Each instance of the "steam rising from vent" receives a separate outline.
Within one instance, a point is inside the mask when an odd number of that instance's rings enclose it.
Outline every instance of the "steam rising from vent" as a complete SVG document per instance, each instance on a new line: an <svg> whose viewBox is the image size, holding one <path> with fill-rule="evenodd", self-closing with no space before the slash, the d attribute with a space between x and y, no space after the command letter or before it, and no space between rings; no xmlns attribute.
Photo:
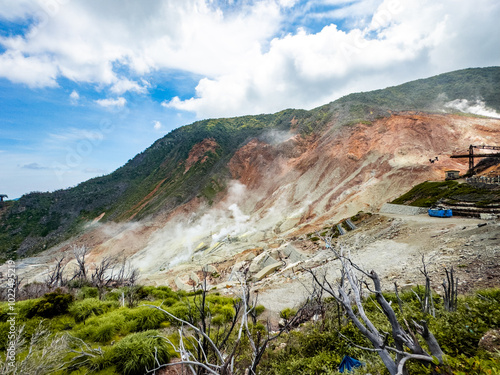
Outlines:
<svg viewBox="0 0 500 375"><path fill-rule="evenodd" d="M494 110L490 108L486 107L485 103L479 100L473 101L469 101L465 99L457 99L444 104L445 107L461 111L461 112L468 113L490 117L496 118L500 118L500 114Z"/></svg>
<svg viewBox="0 0 500 375"><path fill-rule="evenodd" d="M209 248L232 237L247 235L254 232L254 223L248 215L244 214L241 206L244 202L246 194L246 186L237 181L232 181L229 186L227 198L215 207L200 209L198 214L193 214L187 217L176 218L166 224L164 228L160 229L151 237L147 246L144 250L134 256L133 262L141 269L153 268L162 266L168 268L189 260L197 250Z"/></svg>
<svg viewBox="0 0 500 375"><path fill-rule="evenodd" d="M284 142L290 139L294 135L289 132L290 131L272 129L268 131L267 131L259 137L263 141L272 145L276 145Z"/></svg>

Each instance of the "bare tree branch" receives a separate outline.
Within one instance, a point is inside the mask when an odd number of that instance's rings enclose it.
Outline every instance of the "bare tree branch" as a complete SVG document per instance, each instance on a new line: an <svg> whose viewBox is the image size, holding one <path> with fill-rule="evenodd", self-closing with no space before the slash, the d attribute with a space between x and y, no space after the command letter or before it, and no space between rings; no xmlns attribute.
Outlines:
<svg viewBox="0 0 500 375"><path fill-rule="evenodd" d="M366 272L344 255L347 251L341 247L340 251L335 250L331 245L326 247L332 250L340 262L341 266L341 278L336 284L335 290L325 277L321 280L312 270L308 270L316 284L324 291L333 297L340 303L351 320L359 330L372 344L374 349L380 356L386 367L391 375L406 374L404 367L405 362L410 359L416 359L424 363L433 362L433 356L437 358L442 362L442 352L436 339L429 331L426 324L419 325L416 330L426 341L432 354L425 353L415 335L408 327L408 332L401 326L391 305L385 298L383 294L379 277L374 270ZM387 346L388 333L381 332L368 317L363 307L362 288L363 283L374 295L379 307L391 326L391 333L395 347ZM430 290L430 281L424 260L423 261L424 268L422 272L426 278L426 286L429 290L427 299L425 303L432 309L432 294ZM358 278L357 273L369 278L374 288L369 288L368 283ZM390 352L395 353L395 358L391 355ZM401 311L403 306L399 303ZM325 243L329 244L326 238Z"/></svg>

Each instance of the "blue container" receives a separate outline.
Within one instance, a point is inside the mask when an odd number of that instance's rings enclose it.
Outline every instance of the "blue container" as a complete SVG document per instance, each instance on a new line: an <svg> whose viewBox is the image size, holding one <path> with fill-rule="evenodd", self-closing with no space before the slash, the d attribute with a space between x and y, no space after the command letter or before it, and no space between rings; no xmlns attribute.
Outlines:
<svg viewBox="0 0 500 375"><path fill-rule="evenodd" d="M429 216L436 217L441 217L445 218L448 217L452 217L452 210L450 209L429 209L428 212Z"/></svg>

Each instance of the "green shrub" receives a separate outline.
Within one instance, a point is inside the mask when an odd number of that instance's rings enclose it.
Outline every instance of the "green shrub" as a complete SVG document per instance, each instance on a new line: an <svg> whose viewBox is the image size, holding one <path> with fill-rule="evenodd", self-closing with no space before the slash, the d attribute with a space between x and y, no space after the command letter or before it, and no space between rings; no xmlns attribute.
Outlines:
<svg viewBox="0 0 500 375"><path fill-rule="evenodd" d="M122 291L120 290L111 290L105 294L104 299L107 301L111 301L120 302L122 299Z"/></svg>
<svg viewBox="0 0 500 375"><path fill-rule="evenodd" d="M152 330L143 332L131 334L127 336L116 344L113 348L112 361L116 366L118 372L125 375L141 375L145 373L145 369L151 369L156 365L155 360L155 351L157 354L157 358L160 364L169 362L170 356L166 342L163 338L155 337L160 334L155 330Z"/></svg>
<svg viewBox="0 0 500 375"><path fill-rule="evenodd" d="M255 308L255 312L256 316L258 316L262 314L265 310L265 307L262 305L257 305Z"/></svg>
<svg viewBox="0 0 500 375"><path fill-rule="evenodd" d="M96 287L84 286L80 288L76 296L77 300L78 299L97 298L99 294L98 291L98 289Z"/></svg>
<svg viewBox="0 0 500 375"><path fill-rule="evenodd" d="M0 303L0 322L5 322L8 320L9 316L8 314L10 311L8 303Z"/></svg>
<svg viewBox="0 0 500 375"><path fill-rule="evenodd" d="M2 351L2 352L6 350L7 346L8 337L11 325L9 322L0 322L0 351Z"/></svg>
<svg viewBox="0 0 500 375"><path fill-rule="evenodd" d="M129 310L129 318L135 322L135 331L143 331L148 330L155 329L160 327L161 323L167 320L167 315L161 311L150 307L143 306Z"/></svg>
<svg viewBox="0 0 500 375"><path fill-rule="evenodd" d="M29 318L36 316L40 316L42 317L49 318L66 313L68 311L69 305L73 302L74 298L71 294L63 293L59 291L47 293L41 299L36 302L31 306L27 312L26 317Z"/></svg>
<svg viewBox="0 0 500 375"><path fill-rule="evenodd" d="M83 300L75 302L71 305L68 311L74 318L76 322L84 322L89 318L93 316L97 316L109 311L114 308L118 307L118 304L116 302L108 301L101 301L96 298L87 298Z"/></svg>
<svg viewBox="0 0 500 375"><path fill-rule="evenodd" d="M176 293L173 291L167 286L160 286L158 287L144 287L144 291L146 292L148 296L152 297L154 299L161 300L170 299L174 299L176 302L179 299Z"/></svg>
<svg viewBox="0 0 500 375"><path fill-rule="evenodd" d="M75 320L73 317L66 315L60 315L62 316L55 317L47 321L50 326L51 331L56 332L71 330L75 325Z"/></svg>
<svg viewBox="0 0 500 375"><path fill-rule="evenodd" d="M178 300L174 298L170 297L168 298L167 298L162 301L164 306L167 307L168 307L172 306L178 302Z"/></svg>
<svg viewBox="0 0 500 375"><path fill-rule="evenodd" d="M75 331L75 335L85 341L90 342L95 342L104 343L109 342L116 334L125 335L135 330L136 326L136 322L129 319L127 313L126 309L118 309L105 315L90 317L85 323L85 325L80 325L78 329Z"/></svg>
<svg viewBox="0 0 500 375"><path fill-rule="evenodd" d="M107 321L107 322L100 324L94 328L93 337L93 341L103 343L110 342L114 335L118 333L121 328L114 322Z"/></svg>
<svg viewBox="0 0 500 375"><path fill-rule="evenodd" d="M101 370L109 370L105 372L107 373L112 374L116 374L114 363L114 354L113 347L104 347L102 355L91 357L88 360L88 362L85 367L89 370L89 372L102 374L105 373Z"/></svg>
<svg viewBox="0 0 500 375"><path fill-rule="evenodd" d="M280 313L280 318L287 320L288 320L294 316L297 312L296 310L289 308L284 308Z"/></svg>
<svg viewBox="0 0 500 375"><path fill-rule="evenodd" d="M298 374L305 375L329 375L338 374L338 366L340 363L342 358L334 353L325 351L317 353L315 356L305 358L300 356L287 357L287 359L282 361L276 360L273 364L273 369L269 373L280 375Z"/></svg>
<svg viewBox="0 0 500 375"><path fill-rule="evenodd" d="M212 313L216 315L214 316L219 316L222 323L226 323L232 321L234 316L235 316L235 311L232 305L227 304L225 305L218 305L214 307Z"/></svg>
<svg viewBox="0 0 500 375"><path fill-rule="evenodd" d="M181 302L179 302L166 309L168 312L180 319L187 320L191 320L189 319L191 312L191 311L188 306ZM177 320L172 318L168 316L165 318L173 324L180 324Z"/></svg>
<svg viewBox="0 0 500 375"><path fill-rule="evenodd" d="M485 374L498 375L500 374L500 368L499 364L500 360L500 356L491 359L481 358L477 356L471 357L464 354L461 354L455 357L445 357L445 366L441 366L445 369L449 370L452 374L459 375L481 375Z"/></svg>
<svg viewBox="0 0 500 375"><path fill-rule="evenodd" d="M30 300L25 300L16 302L16 309L18 313L18 318L21 319L27 319L27 316L29 312L33 309L33 306L41 299L28 299Z"/></svg>

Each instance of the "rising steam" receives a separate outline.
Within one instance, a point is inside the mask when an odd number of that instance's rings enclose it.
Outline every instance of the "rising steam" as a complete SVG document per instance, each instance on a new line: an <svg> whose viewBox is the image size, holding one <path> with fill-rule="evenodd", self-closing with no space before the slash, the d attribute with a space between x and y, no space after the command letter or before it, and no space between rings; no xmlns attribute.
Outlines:
<svg viewBox="0 0 500 375"><path fill-rule="evenodd" d="M486 107L485 103L481 100L471 101L464 99L457 99L444 104L444 107L457 110L461 112L468 113L490 117L496 118L500 118L500 114L494 110L490 108Z"/></svg>
<svg viewBox="0 0 500 375"><path fill-rule="evenodd" d="M201 249L213 246L219 242L224 241L230 238L254 232L254 224L249 215L245 214L241 207L246 195L246 186L237 181L232 181L229 186L227 198L215 207L203 207L192 215L181 217L176 217L155 233L151 238L146 248L135 256L134 262L140 268L145 269L162 266L169 268L189 260L195 252Z"/></svg>

